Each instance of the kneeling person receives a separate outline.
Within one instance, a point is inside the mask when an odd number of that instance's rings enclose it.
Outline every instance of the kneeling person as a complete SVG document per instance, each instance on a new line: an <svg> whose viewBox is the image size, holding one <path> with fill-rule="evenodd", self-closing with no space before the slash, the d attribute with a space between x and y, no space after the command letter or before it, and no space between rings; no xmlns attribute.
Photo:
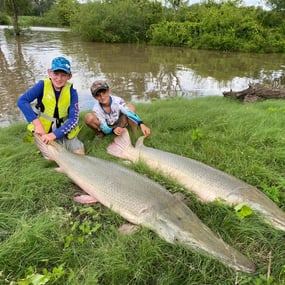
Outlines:
<svg viewBox="0 0 285 285"><path fill-rule="evenodd" d="M140 126L142 132L145 137L150 136L150 129L145 125L141 119L135 112L135 108L132 104L127 105L125 101L120 97L112 95L110 88L107 82L99 80L93 83L91 87L91 93L94 99L95 99L95 103L92 112L86 114L84 120L87 126L96 131L99 138L105 135L114 133L116 135L121 135L124 129L129 125L135 134L137 130L137 126Z"/></svg>
<svg viewBox="0 0 285 285"><path fill-rule="evenodd" d="M42 80L41 80L28 90L18 99L17 104L20 109L29 123L28 128L31 131L37 134L41 135L42 140L47 144L51 141L55 140L62 145L68 150L75 153L81 154L85 154L84 145L77 137L77 135L80 129L78 125L79 118L78 97L77 91L73 87L72 83L68 82L72 75L69 61L63 57L58 57L52 60L51 68L48 69L48 77ZM38 100L34 108L31 103L35 100Z"/></svg>

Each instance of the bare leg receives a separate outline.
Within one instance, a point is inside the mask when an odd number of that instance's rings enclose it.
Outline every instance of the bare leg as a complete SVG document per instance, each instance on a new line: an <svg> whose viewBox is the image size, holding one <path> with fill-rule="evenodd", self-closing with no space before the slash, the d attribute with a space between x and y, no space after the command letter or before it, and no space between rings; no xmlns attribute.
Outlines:
<svg viewBox="0 0 285 285"><path fill-rule="evenodd" d="M94 112L90 113L87 113L84 118L84 121L86 125L96 132L96 133L99 137L103 137L104 135L102 131L101 133L100 127L100 123L97 117Z"/></svg>
<svg viewBox="0 0 285 285"><path fill-rule="evenodd" d="M79 149L78 149L74 151L74 153L84 155L85 153L85 149L83 148Z"/></svg>
<svg viewBox="0 0 285 285"><path fill-rule="evenodd" d="M128 119L126 115L122 114L121 114L118 121L117 122L114 126L114 127L118 127L125 128L128 126Z"/></svg>
<svg viewBox="0 0 285 285"><path fill-rule="evenodd" d="M128 119L128 124L131 128L134 134L135 134L137 133L138 125L134 122L132 120ZM136 112L135 107L131 104L129 104L128 107L131 111L135 113Z"/></svg>
<svg viewBox="0 0 285 285"><path fill-rule="evenodd" d="M95 131L100 131L100 123L97 117L94 112L90 113L87 113L84 118L84 121L86 125Z"/></svg>

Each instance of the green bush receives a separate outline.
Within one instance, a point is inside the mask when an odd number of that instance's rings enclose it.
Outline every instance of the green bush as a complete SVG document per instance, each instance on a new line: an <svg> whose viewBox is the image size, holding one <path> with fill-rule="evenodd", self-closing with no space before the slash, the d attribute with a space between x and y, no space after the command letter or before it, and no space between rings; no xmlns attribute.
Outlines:
<svg viewBox="0 0 285 285"><path fill-rule="evenodd" d="M157 2L141 1L138 5L137 1L129 0L124 1L114 1L101 3L97 2L89 2L86 4L81 6L80 12L73 17L71 25L74 32L79 34L83 39L100 42L127 42L131 43L138 42L147 42L147 31L151 24L159 22L162 17L162 4Z"/></svg>
<svg viewBox="0 0 285 285"><path fill-rule="evenodd" d="M6 14L2 12L0 12L0 25L11 25L12 23L12 21L10 17Z"/></svg>
<svg viewBox="0 0 285 285"><path fill-rule="evenodd" d="M261 10L261 8L247 7L239 7L233 2L227 2L219 4L210 3L194 6L184 7L180 10L172 13L174 20L168 20L151 25L148 31L148 37L151 44L173 46L185 46L193 48L206 49L210 49L226 51L257 52L269 53L274 52L284 52L285 28L285 23L280 14ZM275 20L271 19L267 15L274 15ZM166 19L171 19L169 10Z"/></svg>

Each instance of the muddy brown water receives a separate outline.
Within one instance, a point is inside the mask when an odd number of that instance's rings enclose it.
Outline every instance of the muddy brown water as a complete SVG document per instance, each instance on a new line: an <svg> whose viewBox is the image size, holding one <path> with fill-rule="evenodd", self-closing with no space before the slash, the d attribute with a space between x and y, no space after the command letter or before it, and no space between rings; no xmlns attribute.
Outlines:
<svg viewBox="0 0 285 285"><path fill-rule="evenodd" d="M215 95L222 96L223 91L233 90L238 91L246 88L250 82L268 82L280 76L285 68L285 54L255 54L194 50L188 48L151 46L132 44L113 44L85 42L74 36L65 30L48 28L33 28L20 37L8 36L4 30L8 27L0 26L0 94L1 98L0 111L0 126L7 126L13 123L24 119L15 103L21 94L39 80L47 76L47 70L53 57L64 56L70 60L73 74L72 81L79 94L79 101L81 110L92 109L93 101L88 88L95 79L104 79L109 82L115 95L122 96L125 100L135 102L150 102L153 98L160 99L176 96L191 98L201 96L211 96Z"/></svg>

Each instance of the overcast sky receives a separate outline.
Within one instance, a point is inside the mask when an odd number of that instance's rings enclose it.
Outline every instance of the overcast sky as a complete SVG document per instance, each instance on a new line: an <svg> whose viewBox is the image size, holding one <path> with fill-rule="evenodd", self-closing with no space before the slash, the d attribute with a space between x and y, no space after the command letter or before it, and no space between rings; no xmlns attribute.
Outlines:
<svg viewBox="0 0 285 285"><path fill-rule="evenodd" d="M243 0L244 5L249 6L260 6L265 7L265 0ZM198 3L205 2L205 0L189 0L189 4L191 5L192 4ZM163 3L164 1L165 0L160 1ZM220 2L217 0L216 0L216 2Z"/></svg>
<svg viewBox="0 0 285 285"><path fill-rule="evenodd" d="M265 6L265 0L243 0L244 5L249 6ZM199 3L203 2L203 0L189 0L189 4Z"/></svg>
<svg viewBox="0 0 285 285"><path fill-rule="evenodd" d="M267 0L243 0L244 5L249 6L261 6L265 8L266 8L265 1ZM192 4L204 2L207 0L189 0L189 4L191 5ZM88 1L86 0L77 0L82 3L86 3ZM166 0L161 0L162 3L166 2L164 1ZM216 0L216 2L219 2L219 0ZM96 0L92 0L94 1Z"/></svg>

